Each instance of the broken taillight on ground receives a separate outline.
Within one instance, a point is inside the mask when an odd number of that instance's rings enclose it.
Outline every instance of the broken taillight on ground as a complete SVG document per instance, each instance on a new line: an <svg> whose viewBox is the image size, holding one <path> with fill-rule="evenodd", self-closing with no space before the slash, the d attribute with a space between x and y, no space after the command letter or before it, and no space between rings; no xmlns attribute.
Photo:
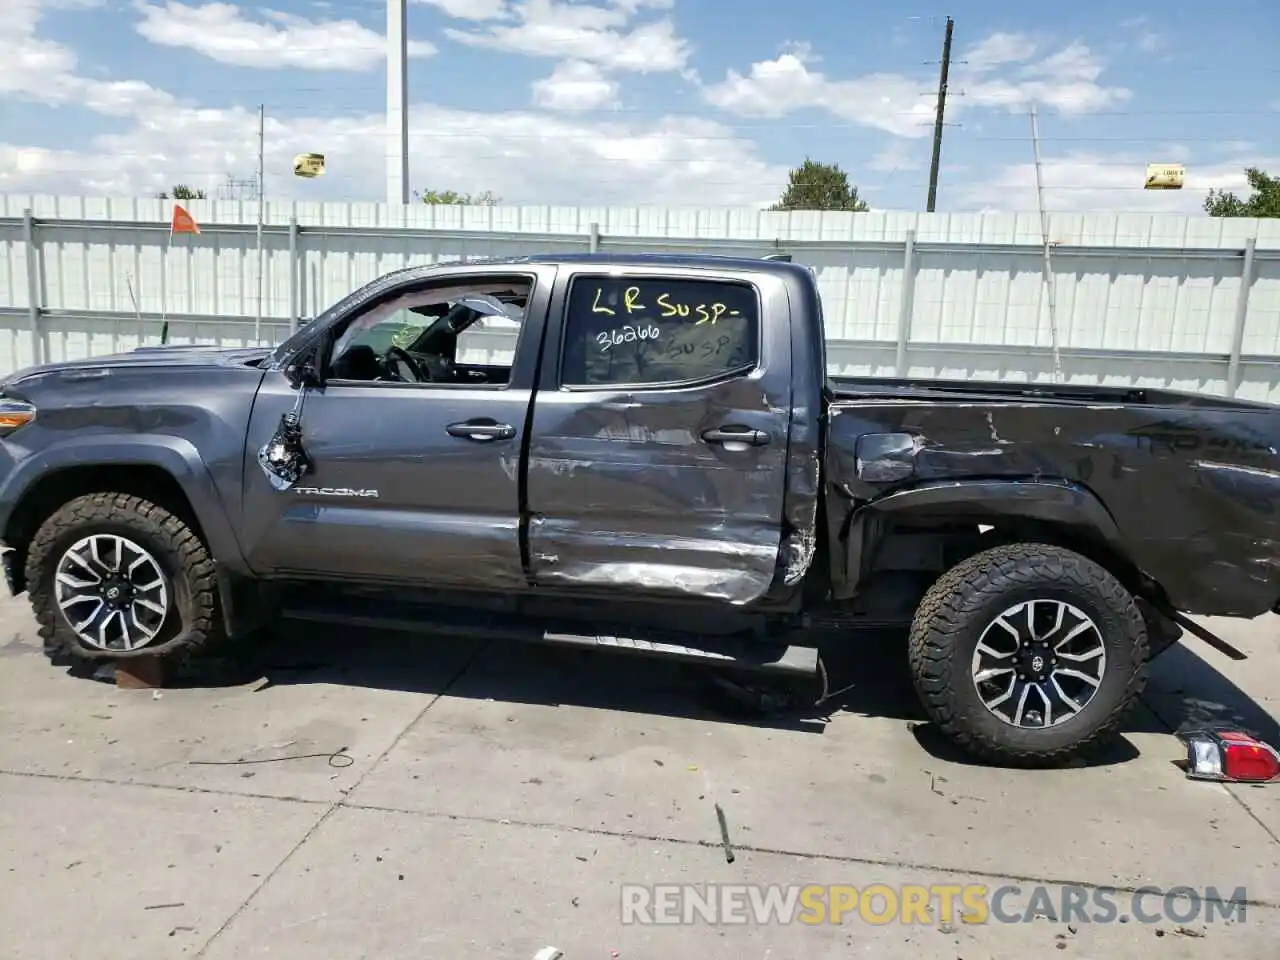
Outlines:
<svg viewBox="0 0 1280 960"><path fill-rule="evenodd" d="M1179 734L1187 749L1186 771L1189 778L1224 782L1265 783L1280 780L1280 752L1268 744L1246 733L1227 730L1198 730Z"/></svg>

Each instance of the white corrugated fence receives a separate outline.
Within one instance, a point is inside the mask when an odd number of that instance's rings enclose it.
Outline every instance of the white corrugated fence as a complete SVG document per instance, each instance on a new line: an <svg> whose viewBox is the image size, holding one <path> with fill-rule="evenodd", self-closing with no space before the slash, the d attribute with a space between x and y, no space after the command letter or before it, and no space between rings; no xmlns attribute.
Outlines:
<svg viewBox="0 0 1280 960"><path fill-rule="evenodd" d="M785 212L732 209L393 206L373 203L267 203L261 275L256 244L256 202L187 201L202 233L169 235L172 200L0 196L0 371L156 343L167 320L170 342L240 344L276 342L298 323L365 282L404 265L548 252L700 251L756 257L782 251L815 268L822 291L832 373L1042 380L1052 378L1052 346L1039 214L960 214ZM1064 378L1072 382L1155 385L1280 402L1280 221L1151 215L1052 215L1049 221L1059 347ZM495 333L491 354L510 349L504 334Z"/></svg>

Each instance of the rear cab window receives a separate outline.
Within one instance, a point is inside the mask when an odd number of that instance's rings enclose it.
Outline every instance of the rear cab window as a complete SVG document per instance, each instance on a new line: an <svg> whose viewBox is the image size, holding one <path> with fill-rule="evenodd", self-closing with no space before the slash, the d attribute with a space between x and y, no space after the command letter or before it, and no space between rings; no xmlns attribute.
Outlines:
<svg viewBox="0 0 1280 960"><path fill-rule="evenodd" d="M662 386L704 383L747 373L758 365L760 348L760 313L758 292L748 283L717 280L578 276L572 282L566 308L560 382L567 387Z"/></svg>

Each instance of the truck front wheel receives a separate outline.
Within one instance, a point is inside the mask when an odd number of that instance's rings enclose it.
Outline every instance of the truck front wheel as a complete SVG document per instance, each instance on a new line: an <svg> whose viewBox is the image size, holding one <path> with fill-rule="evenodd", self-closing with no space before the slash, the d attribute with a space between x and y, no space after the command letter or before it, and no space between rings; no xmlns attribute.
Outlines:
<svg viewBox="0 0 1280 960"><path fill-rule="evenodd" d="M29 595L46 654L57 663L156 656L169 660L201 650L220 635L215 567L204 543L183 520L159 506L135 496L106 492L83 496L66 503L43 522L28 548L25 571Z"/></svg>
<svg viewBox="0 0 1280 960"><path fill-rule="evenodd" d="M1058 546L1025 543L998 546L969 557L940 577L925 595L914 616L909 641L909 661L915 687L930 718L948 738L979 759L1017 766L1053 765L1080 753L1111 737L1144 687L1148 655L1146 626L1134 598L1112 574L1088 558Z"/></svg>

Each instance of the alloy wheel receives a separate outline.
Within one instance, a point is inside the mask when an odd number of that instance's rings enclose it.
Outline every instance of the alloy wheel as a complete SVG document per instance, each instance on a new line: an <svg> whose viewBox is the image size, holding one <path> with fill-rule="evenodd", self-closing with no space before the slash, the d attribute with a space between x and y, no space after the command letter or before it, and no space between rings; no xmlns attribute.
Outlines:
<svg viewBox="0 0 1280 960"><path fill-rule="evenodd" d="M1003 722L1019 728L1034 729L1051 727L1070 720L1085 708L1100 688L1107 664L1106 649L1100 629L1090 617L1074 605L1058 600L1040 599L1012 605L993 620L983 632L972 656L971 671L974 685L986 709Z"/></svg>
<svg viewBox="0 0 1280 960"><path fill-rule="evenodd" d="M113 534L94 534L78 541L67 549L57 565L55 577L57 605L74 633L87 647L108 652L127 653L143 648L155 638L166 620L170 602L168 584L159 563L148 551L128 538Z"/></svg>

